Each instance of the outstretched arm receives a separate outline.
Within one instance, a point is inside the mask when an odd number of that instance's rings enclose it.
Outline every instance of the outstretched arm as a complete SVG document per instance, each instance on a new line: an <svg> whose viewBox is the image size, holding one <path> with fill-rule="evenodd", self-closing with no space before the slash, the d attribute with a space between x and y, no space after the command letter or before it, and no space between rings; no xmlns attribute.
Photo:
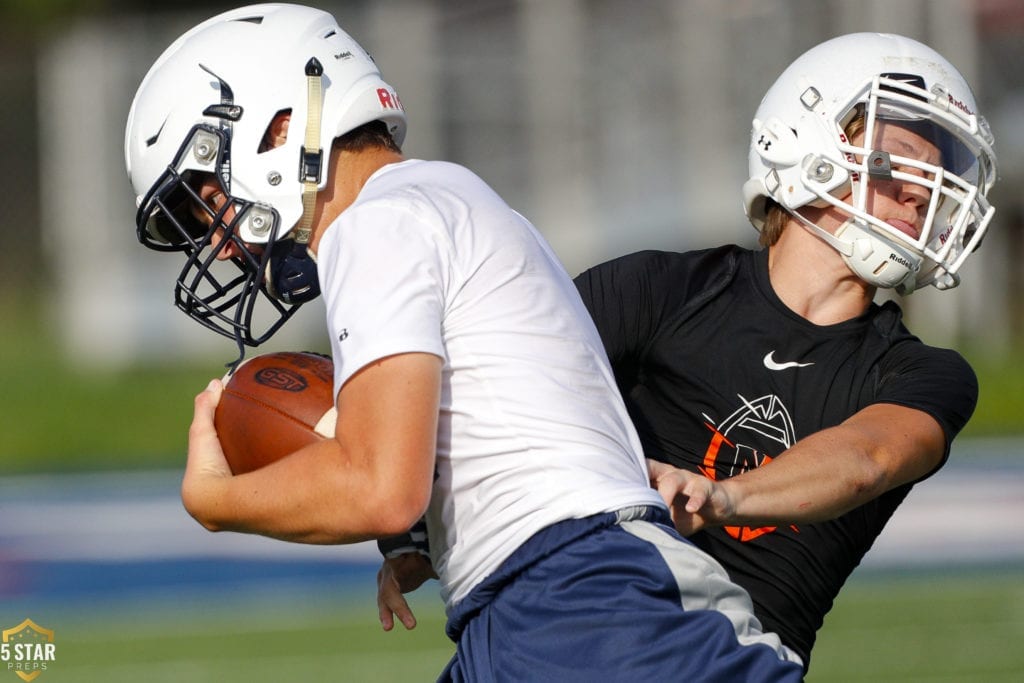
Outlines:
<svg viewBox="0 0 1024 683"><path fill-rule="evenodd" d="M258 470L232 477L216 435L212 418L223 387L217 379L196 398L194 418L189 433L189 455L181 492L186 509L206 528L259 534L285 540L310 543L350 543L401 533L413 525L424 513L430 498L440 394L442 359L430 354L412 353L385 357L362 368L343 386L338 396L338 418L335 437L309 446Z"/></svg>
<svg viewBox="0 0 1024 683"><path fill-rule="evenodd" d="M919 479L934 470L941 462L946 447L944 431L931 416L922 411L892 404L874 404L863 409L841 424L804 438L766 465L719 482L654 461L648 461L652 484L671 506L676 525L682 533L689 534L708 526L733 525L759 526L814 522L835 518L897 486Z"/></svg>

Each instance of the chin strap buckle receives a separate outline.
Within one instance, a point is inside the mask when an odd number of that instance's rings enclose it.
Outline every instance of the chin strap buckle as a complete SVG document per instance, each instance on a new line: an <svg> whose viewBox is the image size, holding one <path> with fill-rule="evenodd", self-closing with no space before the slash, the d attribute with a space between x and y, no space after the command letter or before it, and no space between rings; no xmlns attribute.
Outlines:
<svg viewBox="0 0 1024 683"><path fill-rule="evenodd" d="M300 159L299 179L303 185L302 196L303 214L295 230L294 240L300 244L307 244L310 238L316 195L323 170L323 150L319 146L320 142L322 111L322 80L323 68L321 63L314 57L307 62L305 69L307 80L307 117L304 144L301 150Z"/></svg>

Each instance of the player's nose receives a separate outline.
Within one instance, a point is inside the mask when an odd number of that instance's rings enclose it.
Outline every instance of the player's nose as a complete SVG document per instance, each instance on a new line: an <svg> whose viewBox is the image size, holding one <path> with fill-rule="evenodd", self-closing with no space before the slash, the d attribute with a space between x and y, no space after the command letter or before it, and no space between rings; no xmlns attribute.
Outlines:
<svg viewBox="0 0 1024 683"><path fill-rule="evenodd" d="M211 237L210 244L216 259L221 260L227 260L238 257L242 255L242 249L235 240L224 240L224 229L218 228Z"/></svg>

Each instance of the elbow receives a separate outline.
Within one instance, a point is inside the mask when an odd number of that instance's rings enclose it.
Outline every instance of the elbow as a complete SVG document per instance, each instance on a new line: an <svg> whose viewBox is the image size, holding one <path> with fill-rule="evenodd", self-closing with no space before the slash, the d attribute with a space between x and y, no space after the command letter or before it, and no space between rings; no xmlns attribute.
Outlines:
<svg viewBox="0 0 1024 683"><path fill-rule="evenodd" d="M367 487L367 492L373 492L362 497L358 503L362 508L362 518L366 535L371 538L380 538L404 534L423 517L427 510L432 494L432 468L398 477L390 472L384 475L375 477L376 483Z"/></svg>
<svg viewBox="0 0 1024 683"><path fill-rule="evenodd" d="M426 512L429 501L429 491L424 495L411 495L393 496L389 499L382 500L374 515L374 522L371 535L376 538L388 537L405 533L421 519Z"/></svg>
<svg viewBox="0 0 1024 683"><path fill-rule="evenodd" d="M890 481L889 474L883 466L873 460L869 460L861 469L851 483L854 496L855 505L859 505L874 499L887 491L890 487Z"/></svg>
<svg viewBox="0 0 1024 683"><path fill-rule="evenodd" d="M348 505L335 506L332 512L322 519L322 525L314 535L316 543L347 543L395 536L405 533L424 516L429 502L430 493L429 489L423 494L405 491L378 491L376 495L362 496Z"/></svg>
<svg viewBox="0 0 1024 683"><path fill-rule="evenodd" d="M418 515L410 514L396 514L381 519L379 523L370 534L375 538L385 538L400 535L407 532L422 518L422 514Z"/></svg>

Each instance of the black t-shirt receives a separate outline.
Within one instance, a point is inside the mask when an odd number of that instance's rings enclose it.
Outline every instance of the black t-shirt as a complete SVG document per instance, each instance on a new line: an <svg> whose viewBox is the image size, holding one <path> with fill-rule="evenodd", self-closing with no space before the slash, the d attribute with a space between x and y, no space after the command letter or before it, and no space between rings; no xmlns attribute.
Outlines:
<svg viewBox="0 0 1024 683"><path fill-rule="evenodd" d="M601 335L647 457L722 479L765 464L801 438L839 423L871 403L892 403L923 410L936 419L945 432L947 447L972 414L977 398L977 379L967 362L956 352L927 346L905 329L897 304L872 305L863 316L831 326L816 326L788 309L772 290L768 277L767 252L731 246L685 253L643 252L617 259L586 271L575 281ZM834 520L772 528L724 527L697 533L690 539L718 559L736 582L748 589L763 627L776 633L808 663L816 632L848 575L853 571L911 487L900 486Z"/></svg>

